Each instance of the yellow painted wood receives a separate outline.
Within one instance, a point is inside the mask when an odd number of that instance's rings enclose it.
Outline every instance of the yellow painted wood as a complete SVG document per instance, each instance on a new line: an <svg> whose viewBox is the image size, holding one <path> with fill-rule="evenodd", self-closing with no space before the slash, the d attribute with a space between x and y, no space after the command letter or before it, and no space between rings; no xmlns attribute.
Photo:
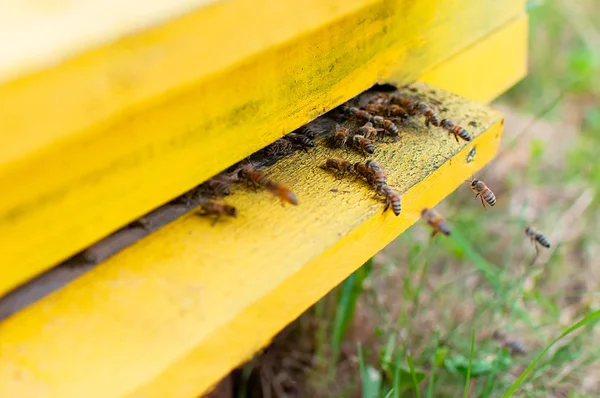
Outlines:
<svg viewBox="0 0 600 398"><path fill-rule="evenodd" d="M311 151L286 158L268 171L271 177L291 187L299 199L299 206L283 206L268 194L238 186L227 200L239 209L239 218L226 220L211 228L210 219L188 214L121 252L68 286L0 323L0 396L87 397L192 397L208 388L232 368L261 348L278 331L418 219L422 208L433 206L460 185L468 190L468 184L462 184L493 157L500 143L503 121L499 112L442 93L440 98L449 110L441 115L466 126L471 121L478 122L473 143L457 143L441 129L425 130L421 119L402 129L400 142L381 146L374 155L387 170L389 184L404 192L402 214L397 218L390 212L382 214L383 204L361 180L340 179L317 167L336 152L321 145ZM466 155L473 145L477 147L474 162L466 163ZM352 160L362 160L362 155L342 154ZM473 198L473 207L481 204Z"/></svg>
<svg viewBox="0 0 600 398"><path fill-rule="evenodd" d="M493 32L482 40L472 45L459 54L425 72L420 79L427 83L440 87L475 101L487 103L496 98L526 75L527 71L528 18L526 13L521 17Z"/></svg>
<svg viewBox="0 0 600 398"><path fill-rule="evenodd" d="M0 85L0 185L7 187L0 202L0 250L3 254L0 294L87 246L135 218L187 190L203 180L373 84L393 76L402 82L412 81L424 71L521 15L525 1L465 0L310 0L302 2L274 2L266 0L224 0L67 60L52 67Z"/></svg>

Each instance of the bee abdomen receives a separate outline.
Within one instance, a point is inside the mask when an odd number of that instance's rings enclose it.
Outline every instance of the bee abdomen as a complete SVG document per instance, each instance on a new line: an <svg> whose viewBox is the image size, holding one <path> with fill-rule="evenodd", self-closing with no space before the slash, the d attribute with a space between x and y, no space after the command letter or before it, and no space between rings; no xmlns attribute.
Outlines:
<svg viewBox="0 0 600 398"><path fill-rule="evenodd" d="M541 245L547 248L549 248L551 247L550 243L547 238L543 235L541 234L537 234L535 238Z"/></svg>
<svg viewBox="0 0 600 398"><path fill-rule="evenodd" d="M441 221L439 225L439 230L443 235L448 236L452 233L451 232L449 225L444 221Z"/></svg>
<svg viewBox="0 0 600 398"><path fill-rule="evenodd" d="M491 206L494 206L496 203L496 198L492 191L490 189L486 189L482 194L483 199Z"/></svg>
<svg viewBox="0 0 600 398"><path fill-rule="evenodd" d="M466 141L471 141L472 139L471 135L463 128L459 126L455 126L452 132L459 137Z"/></svg>
<svg viewBox="0 0 600 398"><path fill-rule="evenodd" d="M400 215L401 211L401 201L399 196L393 196L390 200L392 205L392 209L395 215L398 216Z"/></svg>

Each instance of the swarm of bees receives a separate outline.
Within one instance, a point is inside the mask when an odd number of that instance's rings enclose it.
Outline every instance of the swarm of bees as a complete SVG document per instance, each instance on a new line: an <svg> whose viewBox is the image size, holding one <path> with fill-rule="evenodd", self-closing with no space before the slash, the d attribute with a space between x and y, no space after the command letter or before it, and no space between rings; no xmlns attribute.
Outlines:
<svg viewBox="0 0 600 398"><path fill-rule="evenodd" d="M213 199L200 203L199 215L214 216L213 225L223 216L236 217L238 213L234 207L225 203L223 197L230 194L230 185L242 182L256 190L262 189L280 199L282 204L298 205L298 199L289 187L267 177L262 169L299 150L307 152L321 142L325 142L333 149L352 150L367 158L361 162L355 162L339 157L328 158L320 167L334 172L338 178L357 178L363 180L376 194L385 200L384 213L390 208L397 217L401 212L402 194L388 184L388 178L382 165L375 159L379 145L400 140L400 126L412 119L422 117L425 127L443 129L459 143L472 141L473 137L465 128L446 117L440 117L433 105L416 96L414 88L404 91L367 93L363 97L351 99L326 115L284 136L242 162L202 184L200 188ZM447 236L451 234L450 226L434 209L426 208L421 211L421 217L432 229L432 237L438 234ZM496 206L496 195L481 179L474 178L469 181L469 186L484 208ZM536 247L550 247L547 238L528 226L526 235ZM477 154L474 145L467 154L466 163L472 162ZM478 126L473 121L468 126ZM432 103L441 104L432 99Z"/></svg>

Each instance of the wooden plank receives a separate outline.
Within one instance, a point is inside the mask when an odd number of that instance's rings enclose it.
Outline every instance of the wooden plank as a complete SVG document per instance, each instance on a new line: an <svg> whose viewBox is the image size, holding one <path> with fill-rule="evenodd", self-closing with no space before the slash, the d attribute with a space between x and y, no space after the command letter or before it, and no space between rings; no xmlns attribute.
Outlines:
<svg viewBox="0 0 600 398"><path fill-rule="evenodd" d="M250 356L283 327L418 219L422 208L433 206L489 161L497 150L502 132L503 121L500 113L436 90L447 112L441 114L466 126L471 121L477 121L474 142L458 144L441 129L426 130L420 119L403 128L399 142L382 146L374 155L388 171L388 183L404 193L402 214L397 218L390 212L382 214L383 204L364 183L351 179L338 179L317 166L337 152L319 144L312 152L293 155L276 164L269 172L271 177L290 186L301 203L296 207L283 207L272 196L240 187L235 188L228 201L239 209L239 217L211 227L210 220L189 214L168 225L108 260L68 286L6 320L0 326L0 396L165 397L191 397L207 389L234 366ZM466 155L474 145L477 153L473 162L467 162ZM347 158L357 161L363 159L360 155L349 153Z"/></svg>
<svg viewBox="0 0 600 398"><path fill-rule="evenodd" d="M419 74L523 13L523 0L494 1L432 0L422 2L379 0L314 0L298 3L238 0L217 3L67 60L53 67L0 85L1 146L0 151L0 184L9 188L0 203L0 248L4 257L0 287L1 294L193 186L379 80L393 76L404 82L413 81ZM212 31L219 40L202 40Z"/></svg>
<svg viewBox="0 0 600 398"><path fill-rule="evenodd" d="M445 80L435 79L440 87L453 86L462 97L466 93L476 93L480 97L490 98L495 93L504 88L525 74L526 53L522 53L520 57L512 56L511 46L502 45L498 46L498 40L502 43L511 43L514 47L518 46L519 41L526 43L527 39L515 26L523 23L526 18L521 18L514 21L502 28L495 31L478 44L443 62L440 66L436 67L437 72L434 77L445 77ZM0 320L55 290L60 288L86 271L87 267L80 265L76 267L60 267L49 270L36 279L9 294L0 300ZM105 259L114 254L115 250L120 250L147 234L144 230L139 229L133 232L114 234L103 240L102 244L95 246L92 257ZM164 209L152 214L152 223L158 225L164 225L166 219L171 220L176 217L171 210ZM511 71L511 74L504 74L497 71L495 60L504 59L501 71ZM447 63L454 73L441 73ZM495 78L494 84L480 84L490 78ZM492 57L480 57L478 56L499 52ZM465 82L459 86L453 85L456 80ZM478 87L483 87L490 92L482 91L476 92ZM421 79L430 82L430 76L425 76ZM455 67L466 64L466 68Z"/></svg>
<svg viewBox="0 0 600 398"><path fill-rule="evenodd" d="M469 47L459 54L432 68L422 75L421 80L429 84L440 87L472 100L485 103L489 103L507 90L526 75L527 71L528 21L528 15L524 14L512 22L493 32L485 38Z"/></svg>

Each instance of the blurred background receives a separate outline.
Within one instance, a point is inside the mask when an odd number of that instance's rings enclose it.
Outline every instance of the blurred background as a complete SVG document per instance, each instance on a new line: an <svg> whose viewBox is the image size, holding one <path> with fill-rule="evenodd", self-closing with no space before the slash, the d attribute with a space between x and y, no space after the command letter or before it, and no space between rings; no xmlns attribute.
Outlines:
<svg viewBox="0 0 600 398"><path fill-rule="evenodd" d="M523 371L551 341L590 312L600 309L598 278L600 274L600 209L598 199L600 188L600 110L598 106L600 86L600 2L594 0L529 2L530 23L529 76L492 104L506 113L503 147L497 157L479 175L495 193L499 203L485 213L466 183L437 207L453 227L453 236L430 239L430 229L418 222L280 334L266 350L234 374L236 397L459 397L465 392L466 373L470 370L469 397L501 397ZM541 397L600 397L600 334L595 322L591 322L551 348L514 396ZM548 237L553 247L538 254L523 232L531 224Z"/></svg>

